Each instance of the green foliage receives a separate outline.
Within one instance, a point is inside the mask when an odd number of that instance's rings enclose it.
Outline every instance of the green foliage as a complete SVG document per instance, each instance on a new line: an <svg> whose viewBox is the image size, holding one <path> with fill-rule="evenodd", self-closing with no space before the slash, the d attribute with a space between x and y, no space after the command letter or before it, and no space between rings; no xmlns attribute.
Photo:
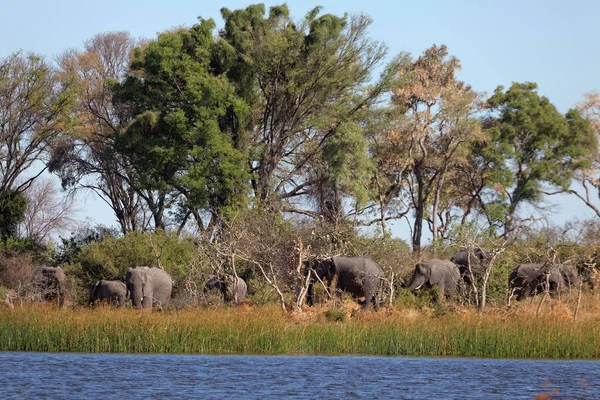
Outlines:
<svg viewBox="0 0 600 400"><path fill-rule="evenodd" d="M277 294L274 289L267 284L264 279L256 277L247 280L248 292L247 297L247 301L251 304L257 306L264 306L268 304L272 304L276 303L278 299Z"/></svg>
<svg viewBox="0 0 600 400"><path fill-rule="evenodd" d="M117 238L119 235L118 231L114 228L99 225L91 228L82 228L74 232L72 232L69 238L61 238L61 242L55 258L53 264L59 266L63 264L68 264L75 263L77 258L84 249L92 243L97 242L101 242L104 238L109 237Z"/></svg>
<svg viewBox="0 0 600 400"><path fill-rule="evenodd" d="M569 188L572 171L582 166L580 161L596 142L590 125L583 120L576 111L569 111L566 117L560 114L547 98L538 95L536 83L514 83L506 92L502 86L497 88L493 96L488 99L487 105L497 115L488 122L487 132L491 137L496 154L503 154L505 166L512 171L510 197L506 213L510 218L520 203L538 203L542 197L542 184L548 184L565 189Z"/></svg>
<svg viewBox="0 0 600 400"><path fill-rule="evenodd" d="M340 185L346 189L345 192L353 195L357 202L362 205L366 203L369 198L369 194L366 189L373 172L374 166L373 160L369 156L367 152L367 140L359 124L355 122L349 122L340 125L333 135L329 137L323 149L323 158L328 167L331 177Z"/></svg>
<svg viewBox="0 0 600 400"><path fill-rule="evenodd" d="M336 181L352 196L357 195L363 203L366 197L362 187L368 170L364 139L355 122L383 91L381 81L367 91L371 70L382 61L385 51L384 47L368 38L365 31L371 21L362 15L351 19L346 15L339 17L329 14L319 15L321 8L312 9L299 23L293 20L286 5L272 7L265 17L265 5L259 4L238 10L221 9L225 27L220 33L220 57L222 68L236 87L236 91L252 108L253 119L249 120L250 144L248 164L252 165L254 196L272 206L291 198L286 194L299 192L307 173L317 187L331 179L323 170L323 163L330 165ZM362 163L351 168L349 161L356 155ZM319 197L318 190L312 189L310 196ZM342 154L344 145L348 145L348 155ZM327 160L320 159L324 150Z"/></svg>
<svg viewBox="0 0 600 400"><path fill-rule="evenodd" d="M0 192L0 239L5 242L9 237L14 237L19 223L23 221L25 217L26 199L22 193L14 191L7 191L3 192Z"/></svg>
<svg viewBox="0 0 600 400"><path fill-rule="evenodd" d="M245 127L243 121L247 119L248 109L234 94L234 88L223 74L215 75L211 66L211 54L217 49L213 36L214 22L210 20L203 20L192 28L162 34L145 48L136 52L136 56L131 65L132 74L116 91L115 100L134 109L135 119L124 134L118 137L118 146L133 162L139 188L146 190L157 190L184 196L182 206L194 212L206 212L214 214L226 214L231 207L236 207L244 203L248 177L244 155L236 146L236 139Z"/></svg>
<svg viewBox="0 0 600 400"><path fill-rule="evenodd" d="M185 278L189 272L189 268L196 262L199 256L194 244L190 239L179 239L162 231L158 231L154 233L131 233L119 238L106 237L100 242L93 242L83 249L80 254L75 257L73 264L75 273L80 276L85 284L101 279L114 279L125 281L125 276L128 269L140 266L156 267L161 266L171 275L176 282Z"/></svg>
<svg viewBox="0 0 600 400"><path fill-rule="evenodd" d="M332 308L334 309L330 309L325 312L325 317L328 321L337 322L345 322L347 316L346 311L342 308Z"/></svg>

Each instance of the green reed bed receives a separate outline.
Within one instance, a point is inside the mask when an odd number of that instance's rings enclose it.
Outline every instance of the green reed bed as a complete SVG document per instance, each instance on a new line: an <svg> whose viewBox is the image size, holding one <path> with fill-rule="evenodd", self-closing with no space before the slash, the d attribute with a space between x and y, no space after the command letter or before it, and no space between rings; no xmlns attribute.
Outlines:
<svg viewBox="0 0 600 400"><path fill-rule="evenodd" d="M537 319L530 316L517 316L508 319L487 315L446 315L439 317L420 315L408 317L401 314L373 313L360 314L343 322L332 322L322 317L323 313L315 312L308 318L286 315L273 308L249 310L224 309L218 310L194 310L162 312L141 312L130 310L96 309L59 309L48 307L27 307L13 310L0 310L0 351L42 351L152 353L271 354L357 354L423 356L450 356L516 358L600 359L600 317L585 318L575 324L570 321L550 317Z"/></svg>

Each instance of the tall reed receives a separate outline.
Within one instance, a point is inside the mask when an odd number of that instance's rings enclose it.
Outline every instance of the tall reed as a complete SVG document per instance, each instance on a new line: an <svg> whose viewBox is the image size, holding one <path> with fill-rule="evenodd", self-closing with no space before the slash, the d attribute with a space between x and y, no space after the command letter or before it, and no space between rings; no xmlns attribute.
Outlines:
<svg viewBox="0 0 600 400"><path fill-rule="evenodd" d="M276 307L267 306L255 309L201 309L161 312L140 312L135 310L103 308L95 309L62 309L46 306L25 306L14 310L0 309L0 351L43 351L143 353L281 354L351 354L519 358L600 359L600 316L592 313L575 324L568 318L560 318L555 314L533 318L533 311L508 316L500 312L492 312L482 315L469 311L438 316L419 312L397 312L361 313L342 322L328 321L322 309L298 315L281 313Z"/></svg>

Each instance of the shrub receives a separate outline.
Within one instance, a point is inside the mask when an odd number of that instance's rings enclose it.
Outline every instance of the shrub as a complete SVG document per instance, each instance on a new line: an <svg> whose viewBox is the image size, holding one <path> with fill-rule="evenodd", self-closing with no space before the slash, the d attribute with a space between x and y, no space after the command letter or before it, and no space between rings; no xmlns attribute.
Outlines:
<svg viewBox="0 0 600 400"><path fill-rule="evenodd" d="M325 312L325 317L328 321L337 322L345 322L347 316L346 311L342 308L332 308L334 309L330 309Z"/></svg>
<svg viewBox="0 0 600 400"><path fill-rule="evenodd" d="M0 253L0 285L4 286L9 289L15 290L18 296L25 296L31 285L32 279L37 268L41 266L32 255L26 253L9 256Z"/></svg>
<svg viewBox="0 0 600 400"><path fill-rule="evenodd" d="M73 261L73 270L85 285L100 279L113 279L125 281L125 276L128 269L140 266L157 267L161 266L171 275L175 282L180 284L188 278L195 268L202 264L198 262L200 255L191 239L180 239L173 235L160 231L153 233L132 233L119 238L107 237L100 242L92 243L78 254Z"/></svg>

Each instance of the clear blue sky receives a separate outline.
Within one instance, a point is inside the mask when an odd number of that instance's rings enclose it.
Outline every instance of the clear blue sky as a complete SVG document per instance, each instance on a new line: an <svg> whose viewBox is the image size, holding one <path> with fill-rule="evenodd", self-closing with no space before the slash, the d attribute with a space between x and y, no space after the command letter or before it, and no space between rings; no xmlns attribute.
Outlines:
<svg viewBox="0 0 600 400"><path fill-rule="evenodd" d="M338 15L364 12L373 18L371 36L388 44L390 56L405 51L417 56L433 43L447 45L451 54L460 59L463 68L459 76L476 90L490 93L499 85L509 86L512 82L533 81L538 83L540 94L547 96L562 113L582 99L584 92L600 90L600 49L598 43L600 36L600 1L588 0L522 0L518 1L466 0L417 2L413 1L341 1L287 0L292 16L299 19L313 6L324 5L324 11ZM31 51L52 57L70 48L81 47L83 41L98 33L117 30L128 30L134 37L152 38L159 32L178 26L195 24L198 16L215 19L218 26L222 26L219 10L222 6L232 9L243 8L254 2L234 0L212 1L103 0L97 3L69 0L50 1L44 0L22 1L2 0L2 22L0 26L0 58L18 50ZM561 221L584 212L585 208L575 200L562 200L555 219ZM108 209L88 212L93 219L110 224L113 218ZM408 232L398 227L398 235L408 239ZM98 203L88 200L88 209L94 209ZM282 3L266 1L266 7Z"/></svg>

